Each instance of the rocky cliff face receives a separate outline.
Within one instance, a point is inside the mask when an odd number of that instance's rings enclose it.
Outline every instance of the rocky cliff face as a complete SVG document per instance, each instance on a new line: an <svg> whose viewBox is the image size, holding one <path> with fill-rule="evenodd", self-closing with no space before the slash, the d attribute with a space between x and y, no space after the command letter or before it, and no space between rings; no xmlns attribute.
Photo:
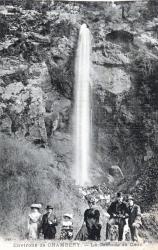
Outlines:
<svg viewBox="0 0 158 250"><path fill-rule="evenodd" d="M92 161L91 174L94 182L105 182L109 185L119 185L121 190L133 186L137 190L136 194L143 192L143 189L150 190L148 180L145 187L140 185L142 173L147 176L155 164L157 156L157 85L158 50L157 29L158 21L153 14L149 16L146 3L135 3L112 6L106 3L61 3L57 2L47 11L28 10L21 8L16 8L10 12L1 11L0 16L0 32L1 36L0 51L1 58L0 65L0 115L1 119L0 126L0 131L11 136L24 137L36 144L43 145L48 144L57 154L62 155L67 165L72 166L72 124L73 102L74 68L75 56L80 25L84 22L88 25L92 36L92 53L91 80L93 100L93 146L94 152ZM156 180L155 188L151 202L155 200ZM157 175L157 168L155 167L153 175ZM145 14L150 18L148 20L144 19Z"/></svg>

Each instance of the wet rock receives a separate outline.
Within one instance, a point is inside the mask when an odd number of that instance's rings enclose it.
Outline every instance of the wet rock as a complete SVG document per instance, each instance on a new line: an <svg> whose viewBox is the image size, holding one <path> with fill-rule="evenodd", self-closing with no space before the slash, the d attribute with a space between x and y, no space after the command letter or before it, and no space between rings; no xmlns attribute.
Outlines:
<svg viewBox="0 0 158 250"><path fill-rule="evenodd" d="M110 183L112 184L113 182L113 185L117 186L117 184L121 182L124 178L123 172L122 171L120 167L116 165L112 166L109 168L109 178L108 178Z"/></svg>
<svg viewBox="0 0 158 250"><path fill-rule="evenodd" d="M115 165L113 166L111 166L110 170L109 168L109 172L112 176L116 176L119 177L124 178L124 176L122 172L122 171L119 166Z"/></svg>
<svg viewBox="0 0 158 250"><path fill-rule="evenodd" d="M49 36L43 36L37 33L33 32L31 32L31 34L30 34L32 39L36 42L43 43L41 44L46 44L48 47L50 43L50 39Z"/></svg>
<svg viewBox="0 0 158 250"><path fill-rule="evenodd" d="M112 31L106 35L106 39L110 41L112 41L118 43L129 43L133 42L133 34L130 33L130 32L123 30L114 30Z"/></svg>
<svg viewBox="0 0 158 250"><path fill-rule="evenodd" d="M151 48L152 47L156 47L158 50L158 39L154 37L153 37L152 33L148 32L147 32L145 33L144 33L140 35L135 37L134 41L134 45L135 44L139 47L141 47L145 45Z"/></svg>
<svg viewBox="0 0 158 250"><path fill-rule="evenodd" d="M46 63L44 62L40 63L36 63L32 64L28 71L28 82L34 85L34 84L39 86L40 87L41 87L44 92L48 92L50 91L52 87L51 80Z"/></svg>
<svg viewBox="0 0 158 250"><path fill-rule="evenodd" d="M124 54L121 50L122 50L121 46L118 46L113 44L109 42L102 43L102 41L100 44L96 44L96 46L93 46L93 50L92 59L94 64L102 66L106 66L106 65L110 67L119 66L123 66L130 63L130 60L127 55Z"/></svg>
<svg viewBox="0 0 158 250"><path fill-rule="evenodd" d="M17 98L20 93L20 92L24 91L24 87L22 83L21 82L18 82L10 84L5 88L5 91L3 95L2 96L3 100L5 101L9 100L13 100L13 101Z"/></svg>
<svg viewBox="0 0 158 250"><path fill-rule="evenodd" d="M46 114L45 117L45 121L46 129L48 137L50 137L53 133L54 135L54 132L60 128L61 118L59 113L54 113L56 112L50 114Z"/></svg>
<svg viewBox="0 0 158 250"><path fill-rule="evenodd" d="M117 95L118 94L122 93L129 90L131 86L131 82L129 74L124 71L124 69L115 67L101 67L97 65L93 65L93 70L91 74L92 75L93 83L94 84L98 83L97 84L103 87L103 89L105 89Z"/></svg>
<svg viewBox="0 0 158 250"><path fill-rule="evenodd" d="M41 88L39 87L34 87L34 86L30 84L26 87L20 82L16 82L11 84L10 84L3 90L3 94L1 95L2 101L6 106L4 110L7 114L8 111L13 124L12 128L12 132L17 135L24 136L27 134L27 138L31 140L38 139L42 138L46 142L47 138L44 120L44 115L45 109L43 99L43 93ZM3 127L4 127L3 123L1 126L2 126L3 131L5 131ZM6 123L4 119L2 119L2 120Z"/></svg>
<svg viewBox="0 0 158 250"><path fill-rule="evenodd" d="M28 66L28 64L26 62L20 63L19 62L18 58L15 57L15 58L4 57L1 61L0 64L0 76L3 81L6 85L13 82L14 81L24 81L25 83L25 72L27 72Z"/></svg>
<svg viewBox="0 0 158 250"><path fill-rule="evenodd" d="M61 96L58 92L54 91L53 91L46 94L46 109L47 113L45 115L45 120L47 131L47 132L50 136L53 132L54 131L59 130L57 129L62 130L68 128L69 124L70 117L71 111L71 101Z"/></svg>
<svg viewBox="0 0 158 250"><path fill-rule="evenodd" d="M51 81L53 85L59 92L60 93L67 98L70 99L72 98L73 84L73 74L71 70L72 65L69 65L67 61L67 65L63 64L63 60L62 59L62 64L59 64L59 66L53 62L50 62L50 59L49 62L47 62L48 67L50 76L51 76ZM61 70L62 68L62 72Z"/></svg>
<svg viewBox="0 0 158 250"><path fill-rule="evenodd" d="M40 18L38 17L41 16L39 12L35 10L30 9L32 10L26 10L22 9L21 14L22 14L22 18L23 20L27 20L28 23L31 24L36 20Z"/></svg>
<svg viewBox="0 0 158 250"><path fill-rule="evenodd" d="M7 40L6 38L5 42L0 43L0 51L1 55L5 53L5 50L9 50L10 47L15 45L15 43L20 39L16 38L11 38Z"/></svg>

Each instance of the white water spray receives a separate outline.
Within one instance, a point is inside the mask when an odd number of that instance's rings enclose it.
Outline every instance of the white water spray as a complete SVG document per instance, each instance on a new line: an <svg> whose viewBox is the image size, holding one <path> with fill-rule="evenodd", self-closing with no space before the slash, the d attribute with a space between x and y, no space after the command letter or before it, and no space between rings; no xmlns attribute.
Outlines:
<svg viewBox="0 0 158 250"><path fill-rule="evenodd" d="M87 24L83 24L80 29L78 45L77 52L75 68L75 92L74 99L75 103L74 114L74 137L75 153L74 172L76 183L79 185L84 185L89 183L89 177L88 173L89 169L90 147L90 130L91 126L90 121L91 120L90 115L90 32L86 25Z"/></svg>

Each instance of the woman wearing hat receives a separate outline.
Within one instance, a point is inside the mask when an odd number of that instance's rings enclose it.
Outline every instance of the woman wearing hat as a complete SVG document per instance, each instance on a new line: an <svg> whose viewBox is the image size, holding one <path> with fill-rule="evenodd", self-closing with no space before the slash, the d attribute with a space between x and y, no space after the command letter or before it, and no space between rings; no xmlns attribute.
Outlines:
<svg viewBox="0 0 158 250"><path fill-rule="evenodd" d="M42 220L41 227L43 235L44 235L44 239L55 239L56 231L56 226L58 225L56 216L54 215L53 211L53 207L49 205L46 208L47 211L46 214L43 215Z"/></svg>
<svg viewBox="0 0 158 250"><path fill-rule="evenodd" d="M84 217L84 221L82 226L75 239L78 240L83 240L81 241L88 240L100 240L101 223L100 225L99 222L100 213L98 209L94 208L95 203L95 199L93 197L89 196L85 198L88 200L89 209L85 210Z"/></svg>
<svg viewBox="0 0 158 250"><path fill-rule="evenodd" d="M41 223L42 216L40 212L39 211L41 207L41 204L32 204L31 207L31 212L28 217L28 239L32 239L35 240L39 238L40 223Z"/></svg>

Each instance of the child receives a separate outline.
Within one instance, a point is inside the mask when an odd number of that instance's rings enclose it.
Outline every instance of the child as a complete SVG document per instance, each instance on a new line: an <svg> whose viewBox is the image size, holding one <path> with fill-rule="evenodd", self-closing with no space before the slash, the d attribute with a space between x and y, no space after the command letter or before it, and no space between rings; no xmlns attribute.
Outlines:
<svg viewBox="0 0 158 250"><path fill-rule="evenodd" d="M71 221L73 217L72 216L71 214L64 214L63 218L61 231L60 240L67 240L65 239L71 240L73 237L73 225L72 221Z"/></svg>

